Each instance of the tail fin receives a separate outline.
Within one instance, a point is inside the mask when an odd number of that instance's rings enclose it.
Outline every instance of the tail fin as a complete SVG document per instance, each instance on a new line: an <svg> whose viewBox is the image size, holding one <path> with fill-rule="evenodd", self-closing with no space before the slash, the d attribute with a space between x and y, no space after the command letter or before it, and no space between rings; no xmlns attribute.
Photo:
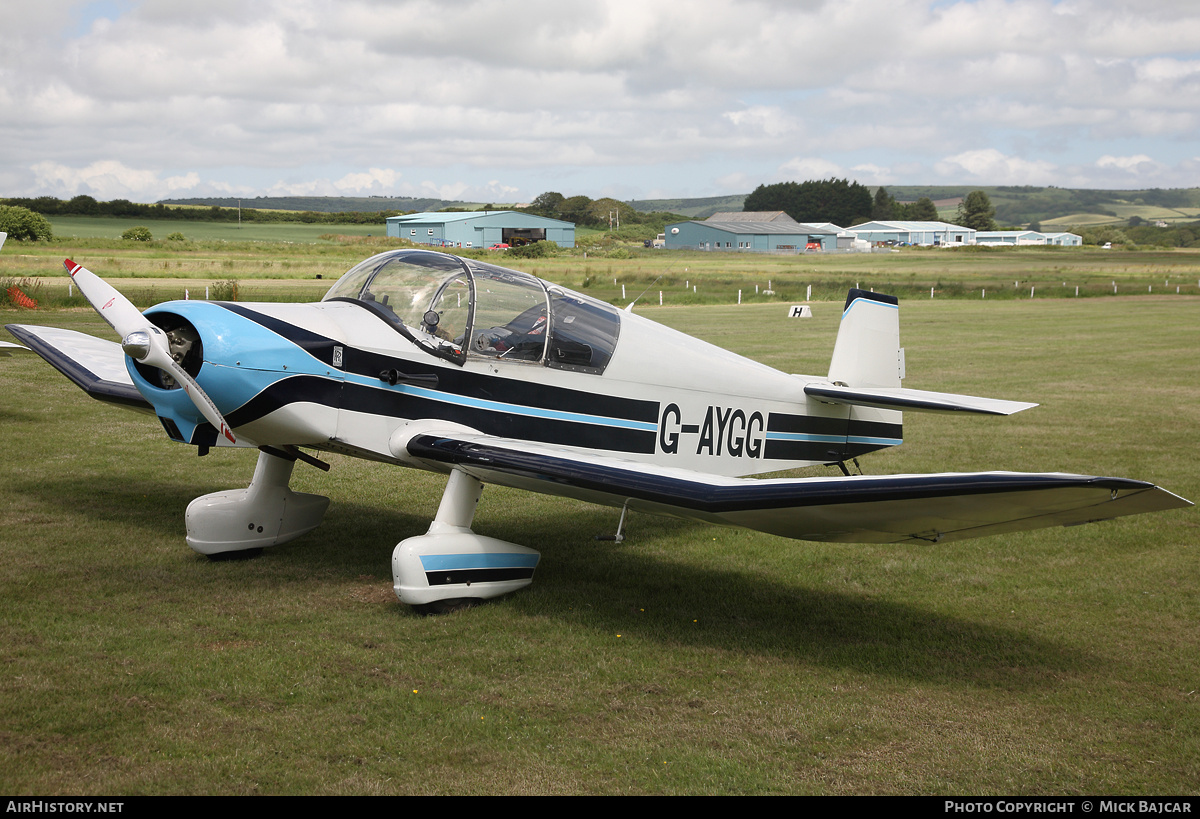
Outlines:
<svg viewBox="0 0 1200 819"><path fill-rule="evenodd" d="M903 352L899 345L899 305L896 297L852 288L848 294L836 341L828 375L829 381L856 387L899 387L904 376Z"/></svg>

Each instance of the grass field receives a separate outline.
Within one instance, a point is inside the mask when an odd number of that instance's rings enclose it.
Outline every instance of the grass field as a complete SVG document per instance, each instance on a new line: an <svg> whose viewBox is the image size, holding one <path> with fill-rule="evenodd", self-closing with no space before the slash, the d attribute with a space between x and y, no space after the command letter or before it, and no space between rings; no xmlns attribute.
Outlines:
<svg viewBox="0 0 1200 819"><path fill-rule="evenodd" d="M624 794L1197 794L1200 790L1200 520L1195 509L939 546L815 544L643 515L632 516L623 544L592 540L615 529L618 511L489 486L476 517L476 532L538 547L544 557L532 588L484 607L425 619L397 603L388 562L395 542L426 530L445 482L435 476L331 456L331 473L298 466L292 488L329 495L334 502L320 530L249 562L211 563L186 547L182 511L193 496L248 483L254 454L218 450L204 458L167 440L155 420L92 401L33 355L0 359L0 414L7 450L0 462L0 611L0 790L12 794ZM867 473L989 470L1063 471L1150 479L1194 501L1200 494L1193 430L1200 424L1200 298L1180 296L901 301L909 387L1041 402L1039 408L1001 419L906 414L904 446L861 459ZM646 306L638 312L790 372L825 372L841 309L840 298L815 304L813 320L786 320L781 304ZM0 321L68 326L112 337L89 309L0 312ZM1187 254L1113 254L1130 282L1195 263ZM323 255L274 254L258 263L343 264L360 246ZM941 275L947 283L1014 271L977 272L974 254ZM93 270L111 256L133 284L144 258L100 250ZM255 268L252 252L210 256L236 275ZM880 278L923 275L907 255ZM610 260L619 279L654 260ZM183 272L204 257L198 253L163 260ZM596 293L607 261L590 262ZM566 279L587 276L559 260Z"/></svg>
<svg viewBox="0 0 1200 819"><path fill-rule="evenodd" d="M623 306L637 298L640 304L673 306L707 304L790 303L812 299L841 301L849 287L871 288L909 298L1005 300L1142 295L1200 295L1200 251L1178 250L1107 251L1090 248L907 249L903 252L816 254L798 256L619 249L626 259L579 251L543 259L518 260L480 249L468 255L510 265ZM186 288L193 299L214 283L237 281L243 300L316 299L343 273L366 256L399 246L399 239L342 235L339 227L325 226L312 229L339 232L341 239L292 243L259 241L124 242L110 239L59 239L52 243L10 243L0 255L0 282L17 283L62 306L85 304L81 299L66 303L68 281L61 260L68 256L108 279L140 306L183 296Z"/></svg>
<svg viewBox="0 0 1200 819"><path fill-rule="evenodd" d="M155 240L162 240L176 232L182 233L187 241L259 242L281 242L308 243L321 241L321 235L334 233L355 236L386 235L386 223L381 219L378 225L347 225L309 224L294 222L266 223L249 222L239 223L181 220L142 220L114 217L55 216L50 219L55 236L64 239L97 238L119 239L124 231L135 225L142 225L150 229Z"/></svg>

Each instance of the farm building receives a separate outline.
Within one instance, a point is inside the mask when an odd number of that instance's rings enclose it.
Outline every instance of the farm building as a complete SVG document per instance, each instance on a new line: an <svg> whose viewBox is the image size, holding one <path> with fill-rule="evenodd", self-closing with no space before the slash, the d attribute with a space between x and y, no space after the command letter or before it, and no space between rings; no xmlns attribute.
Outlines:
<svg viewBox="0 0 1200 819"><path fill-rule="evenodd" d="M799 224L783 211L757 212L742 211L744 212L717 212L708 217L705 221L710 222L771 222Z"/></svg>
<svg viewBox="0 0 1200 819"><path fill-rule="evenodd" d="M539 241L552 241L562 247L575 247L575 227L573 223L512 211L486 211L482 212L452 212L418 213L389 217L387 221L387 235L417 243L443 247L486 248L498 244L519 245Z"/></svg>
<svg viewBox="0 0 1200 819"><path fill-rule="evenodd" d="M785 216L771 221L760 221L737 219L726 221L716 221L712 218L705 221L692 221L667 225L665 233L666 248L671 249L690 249L751 252L802 252L807 249L836 250L837 231L798 223Z"/></svg>
<svg viewBox="0 0 1200 819"><path fill-rule="evenodd" d="M874 243L887 242L899 244L924 245L953 245L976 244L976 230L943 222L923 221L874 221L855 226L847 229L861 239Z"/></svg>
<svg viewBox="0 0 1200 819"><path fill-rule="evenodd" d="M999 246L1028 245L1045 245L1078 246L1082 245L1082 238L1077 234L1061 232L1055 233L1049 233L1025 230L1026 231L979 231L976 236L977 244Z"/></svg>
<svg viewBox="0 0 1200 819"><path fill-rule="evenodd" d="M1023 245L1042 245L1046 243L1043 234L1035 231L1023 230L1025 231L1015 230L1011 231L978 231L976 235L977 244L984 245L1010 246Z"/></svg>

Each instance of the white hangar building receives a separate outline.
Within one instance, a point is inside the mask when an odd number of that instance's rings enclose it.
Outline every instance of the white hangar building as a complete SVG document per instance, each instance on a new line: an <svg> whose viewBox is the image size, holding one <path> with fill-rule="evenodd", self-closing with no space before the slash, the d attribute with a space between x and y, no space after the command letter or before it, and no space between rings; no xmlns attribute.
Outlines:
<svg viewBox="0 0 1200 819"><path fill-rule="evenodd" d="M575 247L575 224L516 211L505 211L416 213L387 218L387 236L406 239L412 242L440 247L471 248L487 248L497 244L519 245L537 241L552 241L562 247Z"/></svg>

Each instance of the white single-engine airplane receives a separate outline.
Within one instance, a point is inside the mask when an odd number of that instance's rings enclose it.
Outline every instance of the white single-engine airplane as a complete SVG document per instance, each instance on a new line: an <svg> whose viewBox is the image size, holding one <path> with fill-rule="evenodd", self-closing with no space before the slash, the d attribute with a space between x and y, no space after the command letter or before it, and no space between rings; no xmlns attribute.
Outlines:
<svg viewBox="0 0 1200 819"><path fill-rule="evenodd" d="M445 473L450 479L428 533L399 542L392 559L395 592L403 603L435 610L511 592L530 584L540 554L523 546L475 534L470 527L485 482L615 506L624 509L668 514L806 540L864 542L946 541L1184 507L1190 502L1148 482L1085 475L1007 473L850 476L843 462L901 442L901 410L1011 415L1034 404L905 389L897 298L851 289L827 377L789 375L519 271L428 250L394 250L370 258L347 272L318 304L286 304L174 301L141 312L106 282L69 260L64 263L80 290L121 337L120 344L57 328L9 325L8 330L95 398L155 413L170 438L206 451L213 446L256 447L261 451L250 487L194 499L186 511L187 544L213 557L291 541L319 526L330 500L288 488L295 460L329 468L301 447ZM819 464L840 464L845 477L747 480L745 476Z"/></svg>

